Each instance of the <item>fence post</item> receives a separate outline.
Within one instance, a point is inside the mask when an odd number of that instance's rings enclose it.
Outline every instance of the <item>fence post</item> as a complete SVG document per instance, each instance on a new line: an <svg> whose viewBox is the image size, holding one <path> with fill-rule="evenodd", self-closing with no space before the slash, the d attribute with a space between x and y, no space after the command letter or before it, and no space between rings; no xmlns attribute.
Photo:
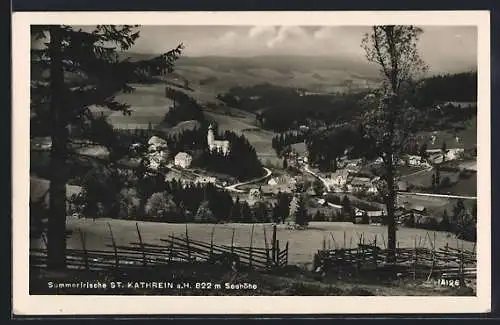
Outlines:
<svg viewBox="0 0 500 325"><path fill-rule="evenodd" d="M174 246L174 235L172 232L170 238L170 242L169 259L169 263L171 263L172 262Z"/></svg>
<svg viewBox="0 0 500 325"><path fill-rule="evenodd" d="M288 265L288 257L289 247L289 243L287 240L286 245L285 252L286 250L285 259L285 266Z"/></svg>
<svg viewBox="0 0 500 325"><path fill-rule="evenodd" d="M191 256L189 240L188 227L186 223L185 228L185 232L186 242L188 258L188 262L191 262Z"/></svg>
<svg viewBox="0 0 500 325"><path fill-rule="evenodd" d="M279 255L280 251L279 244L279 240L276 240L276 251L277 251L275 255L275 263L279 268Z"/></svg>
<svg viewBox="0 0 500 325"><path fill-rule="evenodd" d="M252 266L252 260L253 254L252 250L253 242L254 226L256 224L252 224L250 240L249 255L249 263L250 269Z"/></svg>
<svg viewBox="0 0 500 325"><path fill-rule="evenodd" d="M84 254L84 261L86 270L88 270L90 269L89 264L88 253L86 247L86 240L85 235L79 227L79 232L82 245L82 247Z"/></svg>
<svg viewBox="0 0 500 325"><path fill-rule="evenodd" d="M116 243L114 237L110 223L109 222L107 223L110 233L114 250L115 260L115 266L117 270L119 266L119 261L117 249Z"/></svg>
<svg viewBox="0 0 500 325"><path fill-rule="evenodd" d="M210 251L210 256L214 255L213 254L213 243L215 228L215 224L212 229L211 236Z"/></svg>
<svg viewBox="0 0 500 325"><path fill-rule="evenodd" d="M266 268L269 267L269 249L267 239L267 237L265 225L263 225L264 238L266 254Z"/></svg>
<svg viewBox="0 0 500 325"><path fill-rule="evenodd" d="M234 242L235 228L233 227L231 242L231 253L234 253Z"/></svg>
<svg viewBox="0 0 500 325"><path fill-rule="evenodd" d="M273 224L272 242L272 255L273 265L276 261L277 252L276 254L277 247L277 228L276 224Z"/></svg>
<svg viewBox="0 0 500 325"><path fill-rule="evenodd" d="M137 221L136 224L136 228L138 235L139 240L141 249L142 250L143 264L145 267L147 264L145 249L142 239L142 238L139 227Z"/></svg>
<svg viewBox="0 0 500 325"><path fill-rule="evenodd" d="M334 248L335 249L337 249L337 246L332 232L330 232L331 237L333 242Z"/></svg>
<svg viewBox="0 0 500 325"><path fill-rule="evenodd" d="M413 272L413 280L416 280L416 273L417 259L417 255L416 240L416 236L414 239L414 255Z"/></svg>
<svg viewBox="0 0 500 325"><path fill-rule="evenodd" d="M464 259L463 248L463 243L461 249L460 247L459 267L460 281L460 285L463 286L465 285Z"/></svg>

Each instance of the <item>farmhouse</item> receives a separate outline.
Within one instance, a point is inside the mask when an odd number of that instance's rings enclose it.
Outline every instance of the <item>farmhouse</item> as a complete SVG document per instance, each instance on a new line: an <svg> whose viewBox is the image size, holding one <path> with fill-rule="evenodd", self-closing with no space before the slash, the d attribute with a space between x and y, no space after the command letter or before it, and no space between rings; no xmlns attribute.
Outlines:
<svg viewBox="0 0 500 325"><path fill-rule="evenodd" d="M410 166L419 166L417 167L424 166L429 166L428 162L423 158L421 156L415 155L408 155L406 158L407 164Z"/></svg>
<svg viewBox="0 0 500 325"><path fill-rule="evenodd" d="M464 153L464 148L450 148L452 149L447 149L445 155L444 155L446 160L455 160L460 158ZM431 156L436 157L440 157L437 155L440 155L442 160L442 157L443 154L441 149L428 149L427 151Z"/></svg>
<svg viewBox="0 0 500 325"><path fill-rule="evenodd" d="M273 178L268 181L268 185L272 186L276 186L278 184L276 180Z"/></svg>
<svg viewBox="0 0 500 325"><path fill-rule="evenodd" d="M350 175L350 172L347 170L343 170L339 172L333 177L332 178L332 185L340 187L345 186L347 182Z"/></svg>
<svg viewBox="0 0 500 325"><path fill-rule="evenodd" d="M168 148L167 143L167 141L159 137L155 136L154 136L150 138L148 142L148 151L152 152L153 151L160 151L165 150Z"/></svg>
<svg viewBox="0 0 500 325"><path fill-rule="evenodd" d="M398 187L398 191L408 191L408 182L406 181L398 181L397 185Z"/></svg>
<svg viewBox="0 0 500 325"><path fill-rule="evenodd" d="M382 223L385 216L385 211L381 210L377 211L367 211L367 214L369 219L369 223L372 224L380 224Z"/></svg>
<svg viewBox="0 0 500 325"><path fill-rule="evenodd" d="M229 141L225 140L216 140L214 135L213 126L209 125L207 136L207 138L208 148L211 153L216 152L222 153L224 155L228 155L230 152L230 145Z"/></svg>
<svg viewBox="0 0 500 325"><path fill-rule="evenodd" d="M353 177L351 181L347 186L348 191L351 192L358 192L367 190L372 187L373 187L373 185L370 178L366 177Z"/></svg>
<svg viewBox="0 0 500 325"><path fill-rule="evenodd" d="M192 160L192 156L187 153L183 152L179 152L174 158L174 165L183 168L189 168L191 164Z"/></svg>

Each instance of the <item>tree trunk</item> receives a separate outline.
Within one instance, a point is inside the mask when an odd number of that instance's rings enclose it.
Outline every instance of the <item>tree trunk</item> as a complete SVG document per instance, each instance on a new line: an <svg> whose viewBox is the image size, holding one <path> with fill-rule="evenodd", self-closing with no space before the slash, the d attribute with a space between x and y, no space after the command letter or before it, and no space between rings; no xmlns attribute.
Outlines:
<svg viewBox="0 0 500 325"><path fill-rule="evenodd" d="M396 242L396 231L395 208L396 194L394 183L394 170L393 163L394 165L392 154L388 159L387 166L387 179L388 193L386 201L387 214L388 236L388 248L389 252L388 257L388 262L395 262Z"/></svg>
<svg viewBox="0 0 500 325"><path fill-rule="evenodd" d="M59 26L53 26L50 30L50 41L49 48L51 60L50 73L50 83L51 103L50 107L51 129L51 139L52 143L50 155L50 173L49 202L48 241L48 250L47 254L48 258L48 268L53 269L64 269L66 265L66 197L66 184L67 178L65 165L67 154L68 134L63 105L64 97L62 94L64 90L64 75L62 63L61 42L61 30Z"/></svg>

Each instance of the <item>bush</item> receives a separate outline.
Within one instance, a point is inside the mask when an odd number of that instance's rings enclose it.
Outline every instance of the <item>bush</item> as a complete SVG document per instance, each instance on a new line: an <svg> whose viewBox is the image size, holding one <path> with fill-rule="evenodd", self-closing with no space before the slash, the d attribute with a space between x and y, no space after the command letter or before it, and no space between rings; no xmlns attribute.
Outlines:
<svg viewBox="0 0 500 325"><path fill-rule="evenodd" d="M135 189L129 188L123 189L120 193L121 198L120 203L119 219L123 219L136 220L141 217L140 213L140 200Z"/></svg>
<svg viewBox="0 0 500 325"><path fill-rule="evenodd" d="M172 198L168 193L164 192L158 192L153 194L148 200L145 206L145 211L147 216L151 218L169 219L176 211L176 205Z"/></svg>

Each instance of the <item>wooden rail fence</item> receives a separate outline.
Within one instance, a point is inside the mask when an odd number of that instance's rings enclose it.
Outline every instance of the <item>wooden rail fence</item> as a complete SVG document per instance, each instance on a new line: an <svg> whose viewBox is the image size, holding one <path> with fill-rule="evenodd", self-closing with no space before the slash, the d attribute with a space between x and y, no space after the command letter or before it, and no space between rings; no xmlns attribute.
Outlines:
<svg viewBox="0 0 500 325"><path fill-rule="evenodd" d="M338 245L332 234L327 248L326 237L323 241L323 247L316 253L313 263L316 270L341 273L345 272L356 275L361 270L376 270L385 267L390 267L398 272L412 275L414 279L424 277L428 280L433 277L437 277L441 279L451 279L463 281L476 278L477 256L475 250L467 250L457 244L457 248L451 247L447 244L443 247L437 248L435 243L436 239L432 240L427 232L424 242L430 243L430 247L423 247L421 237L418 244L415 237L413 248L403 248L398 246L395 253L395 262L389 262L389 255L390 251L377 245L377 239L365 243L363 235L359 236L357 244L353 247L351 238L348 248L344 237L343 245Z"/></svg>
<svg viewBox="0 0 500 325"><path fill-rule="evenodd" d="M276 238L276 227L273 227L273 238L269 247L264 227L265 247L253 247L254 226L251 231L250 247L234 246L234 229L230 245L220 245L214 243L214 234L215 228L213 228L210 243L190 238L187 225L184 236L169 235L164 239L159 239L163 244L156 244L144 243L138 224L136 224L138 238L138 242L132 242L127 245L117 245L109 222L108 227L111 239L111 245L106 245L106 250L91 250L87 249L85 234L79 230L82 249L66 249L67 268L95 270L119 269L125 267L145 267L163 265L174 262L207 262L214 261L217 256L224 256L238 260L239 265L258 270L267 270L282 268L288 264L288 258L289 246L287 242L284 248L280 250L280 242ZM42 268L46 267L47 254L46 249L31 248L30 253L30 266Z"/></svg>

